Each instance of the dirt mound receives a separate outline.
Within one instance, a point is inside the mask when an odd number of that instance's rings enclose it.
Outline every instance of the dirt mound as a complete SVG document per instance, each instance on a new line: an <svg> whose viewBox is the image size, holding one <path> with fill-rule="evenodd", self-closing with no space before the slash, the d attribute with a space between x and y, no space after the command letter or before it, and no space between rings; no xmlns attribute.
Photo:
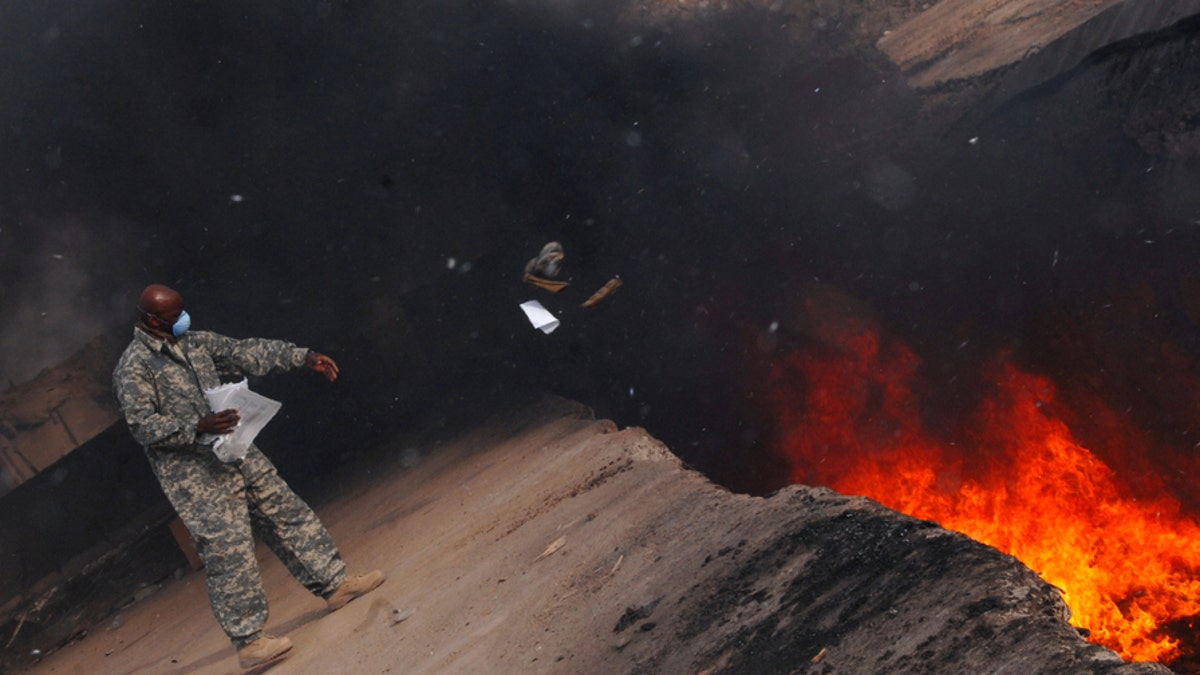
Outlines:
<svg viewBox="0 0 1200 675"><path fill-rule="evenodd" d="M1011 557L925 522L825 489L794 486L765 499L730 493L690 470L641 428L619 429L574 403L548 398L446 440L396 439L388 462L375 461L330 477L332 489L318 508L354 570L382 568L390 578L378 591L334 614L289 577L280 563L260 548L265 583L273 612L267 630L292 638L297 650L272 672L780 672L807 668L815 672L1169 672L1155 664L1126 664L1110 651L1085 642L1066 620L1068 611L1057 591ZM236 672L235 654L210 614L201 571L172 579L32 667L29 672Z"/></svg>

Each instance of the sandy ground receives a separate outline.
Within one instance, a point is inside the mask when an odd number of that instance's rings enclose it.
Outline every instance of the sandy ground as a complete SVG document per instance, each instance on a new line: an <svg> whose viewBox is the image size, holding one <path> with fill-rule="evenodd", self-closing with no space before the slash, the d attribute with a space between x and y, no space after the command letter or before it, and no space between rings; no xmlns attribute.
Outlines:
<svg viewBox="0 0 1200 675"><path fill-rule="evenodd" d="M263 545L258 552L271 610L268 632L289 637L296 645L292 655L269 669L276 673L347 672L554 672L558 670L595 670L607 654L616 654L613 630L625 607L595 607L584 612L604 629L555 620L550 609L556 603L587 600L572 578L586 577L591 585L629 586L631 606L642 600L623 553L634 553L616 531L598 533L600 523L625 520L624 510L638 508L636 495L590 491L594 499L568 501L572 491L582 492L628 466L612 446L645 445L644 455L674 465L677 461L639 430L616 433L610 422L590 420L585 410L559 402L510 423L525 429L492 426L438 447L398 448L390 467L360 467L339 478L338 495L317 510L341 547L351 571L385 570L389 580L378 590L337 612L326 611L323 601L306 592ZM78 642L49 655L28 673L240 673L235 652L209 612L202 570L165 583L159 591L128 608ZM581 636L592 643L583 654L568 646ZM407 609L416 611L400 624L394 618Z"/></svg>
<svg viewBox="0 0 1200 675"><path fill-rule="evenodd" d="M1125 664L1111 651L1086 643L1067 622L1067 610L1059 593L1014 559L962 536L885 509L873 501L797 485L764 499L731 493L690 470L642 428L619 429L578 404L547 397L503 411L441 441L387 444L389 452L327 477L331 491L315 504L353 570L384 569L389 579L380 589L333 613L298 584L263 546L258 552L272 611L267 630L297 644L290 657L267 669L274 673L428 673L977 672L1166 673L1156 664ZM210 615L202 571L169 581L30 668L29 673L240 673L235 652Z"/></svg>

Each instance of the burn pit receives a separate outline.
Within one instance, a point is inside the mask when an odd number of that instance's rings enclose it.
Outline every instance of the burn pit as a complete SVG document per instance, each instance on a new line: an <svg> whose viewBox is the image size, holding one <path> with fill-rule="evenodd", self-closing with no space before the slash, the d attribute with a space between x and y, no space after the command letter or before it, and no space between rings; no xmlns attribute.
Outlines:
<svg viewBox="0 0 1200 675"><path fill-rule="evenodd" d="M1195 634L1188 629L1200 609L1195 600L1199 574L1195 565L1198 528L1194 513L1143 459L1152 454L1152 440L1126 416L1111 410L1087 384L1063 391L1050 378L1021 370L1011 353L999 353L982 369L979 402L966 419L940 424L942 437L929 433L922 419L938 412L920 392L918 360L906 346L858 317L830 317L819 299L809 299L807 316L820 343L786 348L771 364L766 381L778 433L773 447L790 461L792 482L830 486L844 493L871 497L898 511L936 522L1014 555L1063 591L1076 625L1127 659L1171 663L1195 661ZM1081 436L1104 439L1092 449L1082 445Z"/></svg>
<svg viewBox="0 0 1200 675"><path fill-rule="evenodd" d="M95 83L76 104L43 87L8 118L19 133L7 174L5 209L38 226L3 230L16 245L1 253L5 295L48 288L38 306L79 293L80 286L41 284L42 279L85 278L98 325L128 320L120 294L154 276L180 287L212 328L233 334L285 336L341 354L347 393L336 411L293 406L295 427L279 431L278 444L334 445L398 427L422 424L440 394L466 382L550 390L594 406L597 415L645 427L691 464L733 490L765 495L791 482L822 483L900 507L899 486L865 482L861 459L914 447L931 492L1023 484L1033 460L1012 453L1053 442L1074 459L1062 471L1127 510L1110 527L1170 519L1185 534L1200 507L1189 480L1196 468L1200 279L1193 272L1200 204L1194 146L1196 91L1171 85L1199 67L1195 22L1149 40L1114 47L1061 78L997 106L979 108L970 83L931 94L951 102L932 117L893 66L861 40L879 27L825 2L803 14L743 8L681 26L634 26L601 12L551 16L521 7L493 8L468 15L415 5L395 16L372 4L321 3L325 16L266 17L274 32L252 31L242 18L142 16L147 29L125 56L44 34L56 65L66 49L105 54L95 66L75 65L77 78ZM620 274L622 290L592 312L534 295L519 283L522 264L551 238L565 243L567 272L580 289ZM1195 669L1194 609L1185 606L1157 621L1181 646L1157 653L1179 670ZM55 218L65 202L78 218L113 225L101 260L80 260L76 225ZM553 337L531 332L516 308L532 296L543 300L564 318ZM71 273L38 271L22 256L64 253ZM965 510L945 497L916 516L950 523ZM196 46L191 58L158 62L159 42ZM165 99L133 116L124 102L144 88ZM291 468L311 478L342 457L321 455ZM1123 613L1153 594L1130 587L1113 597ZM265 59L290 76L279 80L242 66ZM1032 442L1005 438L1019 423L1041 425ZM24 308L5 310L6 325L36 322ZM1072 595L1081 594L1036 561L1025 561ZM1140 547L1106 531L1104 546ZM917 3L880 3L894 13L912 12ZM204 60L207 48L221 51L225 66ZM82 123L53 122L82 107ZM1168 554L1150 562L1188 567ZM992 485L980 476L1012 468Z"/></svg>

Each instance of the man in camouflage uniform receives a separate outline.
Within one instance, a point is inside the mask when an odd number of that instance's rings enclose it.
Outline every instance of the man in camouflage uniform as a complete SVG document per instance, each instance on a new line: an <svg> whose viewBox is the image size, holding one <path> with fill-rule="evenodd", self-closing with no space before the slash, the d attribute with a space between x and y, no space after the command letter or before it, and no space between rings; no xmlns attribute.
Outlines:
<svg viewBox="0 0 1200 675"><path fill-rule="evenodd" d="M133 437L143 446L163 490L192 535L205 566L212 611L238 651L241 666L254 667L282 657L292 646L291 641L262 633L269 612L254 553L254 535L258 535L284 563L290 573L310 591L326 599L333 610L381 585L385 576L378 569L366 575L346 576L345 565L333 539L310 508L281 479L271 461L252 445L243 460L222 463L210 447L218 436L232 432L240 419L236 410L211 411L203 390L220 385L219 376L261 376L306 366L335 381L339 370L331 358L280 340L230 338L210 332L188 331L190 321L179 293L160 284L145 288L138 304L142 316L113 373L114 391Z"/></svg>

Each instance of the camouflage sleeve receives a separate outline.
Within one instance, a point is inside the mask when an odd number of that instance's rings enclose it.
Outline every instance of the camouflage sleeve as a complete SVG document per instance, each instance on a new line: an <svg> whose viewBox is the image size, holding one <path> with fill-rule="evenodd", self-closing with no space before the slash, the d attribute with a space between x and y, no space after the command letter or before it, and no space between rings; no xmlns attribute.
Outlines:
<svg viewBox="0 0 1200 675"><path fill-rule="evenodd" d="M286 341L258 338L236 339L213 333L203 333L197 336L202 338L205 346L219 372L226 375L259 376L286 372L305 365L307 356L309 350Z"/></svg>
<svg viewBox="0 0 1200 675"><path fill-rule="evenodd" d="M157 447L169 449L191 447L196 439L196 425L198 418L185 419L180 416L160 411L155 386L145 364L122 362L114 372L113 381L114 392L131 433L136 441L144 447Z"/></svg>

